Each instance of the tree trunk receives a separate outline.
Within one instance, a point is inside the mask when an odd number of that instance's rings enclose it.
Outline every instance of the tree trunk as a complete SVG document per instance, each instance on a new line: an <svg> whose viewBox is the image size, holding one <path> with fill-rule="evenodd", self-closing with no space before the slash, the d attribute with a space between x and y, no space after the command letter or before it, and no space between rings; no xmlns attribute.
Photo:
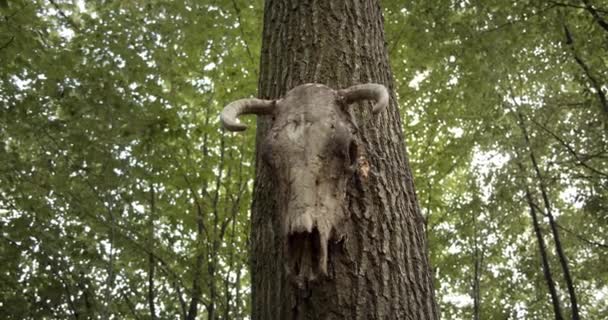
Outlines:
<svg viewBox="0 0 608 320"><path fill-rule="evenodd" d="M251 251L252 285L252 319L438 319L438 310L435 300L423 219L419 209L405 147L401 124L385 45L382 12L378 0L319 1L267 0L265 6L264 28L259 85L259 97L267 99L278 99L294 86L310 82L325 84L335 89L345 88L354 84L371 82L384 84L391 92L391 101L388 110L375 117L365 108L351 108L358 125L357 139L363 144L359 146L369 165L367 177L359 176L350 180L344 205L351 217L343 225L347 236L339 243L331 243L329 249L329 278L313 283L307 290L295 289L288 280L284 268L284 256L277 200L277 195L285 192L272 183L272 172L260 158L260 143L266 134L271 120L263 116L258 117L256 179L252 212Z"/></svg>
<svg viewBox="0 0 608 320"><path fill-rule="evenodd" d="M556 320L563 320L563 314L562 316L561 306L554 280L552 274L546 247L542 233L542 232L536 211L536 205L533 198L525 178L521 180L525 190L525 195L533 225L533 229L537 240L540 254L544 277L548 288ZM526 170L523 164L518 161L517 164L522 174L522 178L526 176ZM517 158L521 160L521 155L517 152Z"/></svg>
<svg viewBox="0 0 608 320"><path fill-rule="evenodd" d="M150 314L150 319L153 320L157 319L156 315L155 300L155 290L154 286L155 268L156 261L155 263L154 255L151 250L148 254L148 303ZM150 211L148 223L149 237L149 246L151 249L155 248L155 240L154 233L155 235L154 221L156 217L156 209L155 202L156 198L154 185L151 185L149 189L150 197Z"/></svg>
<svg viewBox="0 0 608 320"><path fill-rule="evenodd" d="M473 255L474 261L474 269L472 285L473 309L473 320L481 320L481 289L480 285L482 272L482 265L484 256L484 252L483 248L480 248L479 240L479 236L477 228L477 220L474 218L473 222L474 226L474 251Z"/></svg>
<svg viewBox="0 0 608 320"><path fill-rule="evenodd" d="M529 155L539 186L545 208L545 213L548 218L556 248L557 255L563 272L569 295L571 308L572 318L574 320L579 320L580 318L578 308L578 304L573 281L570 272L566 256L561 242L558 228L552 210L551 204L541 171L531 146L530 137L527 130L522 113L518 113L519 122L524 138Z"/></svg>

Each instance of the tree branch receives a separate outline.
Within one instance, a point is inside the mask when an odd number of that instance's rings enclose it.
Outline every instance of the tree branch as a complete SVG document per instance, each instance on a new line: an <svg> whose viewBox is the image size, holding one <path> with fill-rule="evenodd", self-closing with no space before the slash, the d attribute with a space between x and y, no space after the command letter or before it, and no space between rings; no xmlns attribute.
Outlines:
<svg viewBox="0 0 608 320"><path fill-rule="evenodd" d="M49 1L55 8L58 12L65 20L69 25L77 31L80 31L80 29L72 19L68 16L65 13L55 1L56 0L49 0Z"/></svg>
<svg viewBox="0 0 608 320"><path fill-rule="evenodd" d="M566 142L556 134L538 122L534 119L530 119L533 123L543 130L549 134L563 146L567 149L570 154L575 158L578 164L588 169L593 172L605 177L608 177L608 173L605 173L586 164L586 163L590 158L585 159L581 159L580 155Z"/></svg>
<svg viewBox="0 0 608 320"><path fill-rule="evenodd" d="M552 9L557 7L557 5L553 3L553 4L548 6L545 8L540 9L526 17L518 19L514 19L499 25L493 28L485 30L480 30L480 32L484 33L493 32L501 29L505 27L511 26L519 23L528 21L531 17L541 16L546 12Z"/></svg>
<svg viewBox="0 0 608 320"><path fill-rule="evenodd" d="M13 36L11 36L11 37L4 45L0 46L0 50L7 48L13 41L15 37Z"/></svg>
<svg viewBox="0 0 608 320"><path fill-rule="evenodd" d="M124 291L124 289L120 290L121 294L133 316L136 320L140 319L138 315L137 314L135 307L133 303L129 298L128 296Z"/></svg>
<svg viewBox="0 0 608 320"><path fill-rule="evenodd" d="M596 92L599 101L604 115L608 117L608 102L605 94L602 90L602 87L598 80L593 76L589 67L585 63L582 59L577 53L574 46L574 41L570 30L565 22L563 24L566 40L566 44L569 46L574 58L577 63L581 68L590 82Z"/></svg>
<svg viewBox="0 0 608 320"><path fill-rule="evenodd" d="M581 9L587 9L586 6L582 5L578 5L570 3L553 1L551 1L549 2L553 4L556 6L568 8ZM596 8L594 9L598 12L604 13L608 13L608 11L601 9Z"/></svg>
<svg viewBox="0 0 608 320"><path fill-rule="evenodd" d="M588 244L606 249L608 249L608 244L601 243L596 241L590 240L575 232L559 224L557 224L558 228L566 232L567 233L571 234L583 242L584 242Z"/></svg>
<svg viewBox="0 0 608 320"><path fill-rule="evenodd" d="M604 29L608 32L608 24L598 13L598 12L591 4L588 0L582 0L582 1L585 5L585 9L591 14L596 22Z"/></svg>
<svg viewBox="0 0 608 320"><path fill-rule="evenodd" d="M253 65L256 65L256 63L253 56L251 52L247 41L246 40L244 32L243 27L241 16L241 12L235 0L232 0L232 2L234 9L236 13L237 21L239 25L239 30L241 34L241 38L244 44L247 54L248 57ZM257 70L258 69L254 70L255 76L257 79Z"/></svg>

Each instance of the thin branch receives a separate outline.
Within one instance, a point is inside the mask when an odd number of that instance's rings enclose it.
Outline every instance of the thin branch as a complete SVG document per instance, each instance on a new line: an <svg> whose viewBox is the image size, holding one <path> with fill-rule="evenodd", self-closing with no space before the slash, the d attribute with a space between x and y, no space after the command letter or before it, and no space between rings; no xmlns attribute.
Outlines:
<svg viewBox="0 0 608 320"><path fill-rule="evenodd" d="M79 314L78 310L75 305L72 293L69 287L69 285L64 277L52 266L51 271L55 276L61 283L65 291L66 291L68 304L69 305L75 319L79 320Z"/></svg>
<svg viewBox="0 0 608 320"><path fill-rule="evenodd" d="M7 21L15 16L19 13L24 9L30 5L30 3L28 2L24 4L24 5L17 9L12 13L3 17L5 21Z"/></svg>
<svg viewBox="0 0 608 320"><path fill-rule="evenodd" d="M515 25L523 22L527 22L529 19L537 16L541 16L548 11L552 9L557 7L557 5L553 4L552 4L531 14L530 15L523 18L518 19L514 19L505 23L498 25L495 27L490 29L484 30L479 30L483 33L485 33L497 31L503 28Z"/></svg>
<svg viewBox="0 0 608 320"><path fill-rule="evenodd" d="M583 9L587 9L587 7L585 6L562 2L551 1L549 2L557 6L566 8ZM601 9L596 8L594 9L598 12L604 13L608 13L608 11Z"/></svg>
<svg viewBox="0 0 608 320"><path fill-rule="evenodd" d="M0 46L0 50L2 50L8 47L13 41L15 37L13 36L11 36L11 37L4 45Z"/></svg>
<svg viewBox="0 0 608 320"><path fill-rule="evenodd" d="M198 221L198 217L203 217L204 215L203 213L202 202L198 196L198 194L194 188L187 175L184 172L183 177L185 182L192 195L197 212L197 219L197 223L200 223L199 227L200 227L203 233L208 237L209 235L207 228L204 222L204 220Z"/></svg>
<svg viewBox="0 0 608 320"><path fill-rule="evenodd" d="M80 31L80 29L72 19L68 16L65 13L55 1L56 0L49 0L50 2L55 8L58 12L65 20L69 25L77 31Z"/></svg>
<svg viewBox="0 0 608 320"><path fill-rule="evenodd" d="M603 93L602 87L598 80L593 76L590 69L587 65L578 54L575 49L574 44L574 40L570 31L566 23L564 21L563 26L566 39L566 44L569 46L575 60L580 67L583 71L596 92L599 101L603 112L605 116L608 116L608 101L604 92Z"/></svg>
<svg viewBox="0 0 608 320"><path fill-rule="evenodd" d="M247 41L246 40L241 17L241 11L237 4L235 0L232 1L234 9L235 10L241 36L243 42L247 53L247 55L253 65L256 65L256 63L253 56L251 52ZM255 76L257 79L257 69L253 72L255 72Z"/></svg>
<svg viewBox="0 0 608 320"><path fill-rule="evenodd" d="M136 320L140 319L136 311L135 306L128 296L124 291L124 289L123 289L119 291L121 292L121 294L133 316Z"/></svg>
<svg viewBox="0 0 608 320"><path fill-rule="evenodd" d="M578 239L588 244L606 249L608 249L608 244L601 243L596 241L590 240L575 232L559 224L557 224L558 228L574 236Z"/></svg>
<svg viewBox="0 0 608 320"><path fill-rule="evenodd" d="M608 24L598 13L597 9L593 7L589 1L587 0L582 0L582 1L585 5L585 9L590 12L596 22L604 29L608 32Z"/></svg>
<svg viewBox="0 0 608 320"><path fill-rule="evenodd" d="M579 165L583 166L593 172L605 177L608 177L608 173L605 173L586 164L589 158L585 159L581 159L580 155L566 142L556 134L544 126L534 119L530 119L530 121L549 134L563 146L567 149L570 154L575 158Z"/></svg>

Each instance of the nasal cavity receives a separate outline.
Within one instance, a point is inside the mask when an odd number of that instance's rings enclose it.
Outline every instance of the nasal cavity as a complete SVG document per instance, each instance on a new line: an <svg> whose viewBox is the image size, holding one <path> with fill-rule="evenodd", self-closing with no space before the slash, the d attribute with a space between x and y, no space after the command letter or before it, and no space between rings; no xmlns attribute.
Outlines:
<svg viewBox="0 0 608 320"><path fill-rule="evenodd" d="M293 274L297 276L299 275L307 278L311 277L314 278L319 274L320 262L321 242L319 230L314 226L311 232L295 232L288 235L288 259L292 261L291 265Z"/></svg>

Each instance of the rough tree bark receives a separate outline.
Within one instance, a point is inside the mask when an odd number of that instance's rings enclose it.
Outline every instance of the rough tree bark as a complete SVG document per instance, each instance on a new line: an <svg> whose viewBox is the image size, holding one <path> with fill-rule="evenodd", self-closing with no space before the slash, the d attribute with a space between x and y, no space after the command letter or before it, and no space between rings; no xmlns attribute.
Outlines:
<svg viewBox="0 0 608 320"><path fill-rule="evenodd" d="M362 144L360 148L369 163L370 170L367 179L354 178L350 181L345 205L350 212L350 219L346 223L347 237L340 242L331 244L329 250L329 278L313 284L306 292L294 288L286 277L280 232L281 228L276 195L283 193L272 182L272 172L260 158L259 146L267 132L271 119L264 116L258 117L256 182L252 210L251 253L252 283L252 318L259 319L438 319L438 310L435 300L423 219L419 209L405 147L400 118L396 102L384 38L382 11L378 0L318 1L284 0L267 0L265 6L264 28L259 85L259 97L266 99L277 99L297 85L312 82L325 84L335 89L345 88L355 84L370 82L384 84L391 92L391 101L388 110L374 117L368 108L351 108L359 127L358 139Z"/></svg>

